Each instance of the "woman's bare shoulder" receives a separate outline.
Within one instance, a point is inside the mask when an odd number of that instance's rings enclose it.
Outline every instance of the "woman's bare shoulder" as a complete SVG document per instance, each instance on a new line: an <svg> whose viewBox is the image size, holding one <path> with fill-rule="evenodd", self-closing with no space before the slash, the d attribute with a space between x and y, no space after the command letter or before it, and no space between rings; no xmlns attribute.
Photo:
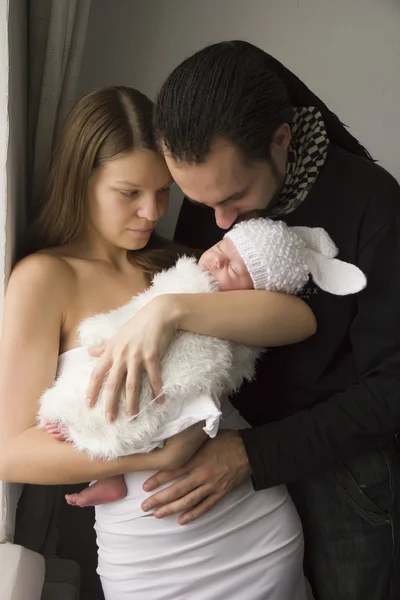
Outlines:
<svg viewBox="0 0 400 600"><path fill-rule="evenodd" d="M20 281L29 280L32 282L42 283L51 282L54 287L55 282L64 285L70 280L72 282L75 276L74 270L70 263L63 256L51 251L40 251L24 258L17 263L14 268L11 275L10 280L14 279Z"/></svg>
<svg viewBox="0 0 400 600"><path fill-rule="evenodd" d="M39 252L28 256L19 261L15 266L12 272L8 283L6 297L25 294L29 296L31 300L37 299L39 303L45 294L46 296L46 303L52 301L59 305L64 306L64 303L76 287L76 274L70 264L60 256L54 253L43 252Z"/></svg>
<svg viewBox="0 0 400 600"><path fill-rule="evenodd" d="M11 333L11 339L17 335L14 331L21 330L25 340L28 331L29 335L33 339L35 330L39 327L42 336L52 340L58 347L60 339L60 334L63 330L76 290L75 275L74 271L66 261L54 254L45 252L39 252L28 256L17 263L11 274L7 287L4 306L3 333Z"/></svg>

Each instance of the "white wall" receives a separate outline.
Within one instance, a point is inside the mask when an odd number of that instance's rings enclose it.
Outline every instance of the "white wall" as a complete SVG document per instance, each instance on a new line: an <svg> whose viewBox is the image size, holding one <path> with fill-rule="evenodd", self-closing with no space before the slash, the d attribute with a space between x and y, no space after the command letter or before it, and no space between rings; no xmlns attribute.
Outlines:
<svg viewBox="0 0 400 600"><path fill-rule="evenodd" d="M400 180L400 151L398 147L400 92L400 0L148 0L96 0L92 5L80 83L80 93L96 85L125 84L134 86L153 97L161 83L172 69L187 56L209 43L227 39L247 39L274 55L299 76L334 110L379 161ZM169 221L164 228L169 233L172 228L175 214L171 211Z"/></svg>

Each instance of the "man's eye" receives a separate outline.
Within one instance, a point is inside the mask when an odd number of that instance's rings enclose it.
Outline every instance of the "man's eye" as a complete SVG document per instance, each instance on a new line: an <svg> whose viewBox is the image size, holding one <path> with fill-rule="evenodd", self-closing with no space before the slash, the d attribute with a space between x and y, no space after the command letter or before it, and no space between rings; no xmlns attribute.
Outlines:
<svg viewBox="0 0 400 600"><path fill-rule="evenodd" d="M139 194L138 190L122 190L121 193L125 196L132 198L135 197Z"/></svg>
<svg viewBox="0 0 400 600"><path fill-rule="evenodd" d="M205 208L206 206L205 204L195 201L187 197L186 198L189 202L191 204L199 208Z"/></svg>

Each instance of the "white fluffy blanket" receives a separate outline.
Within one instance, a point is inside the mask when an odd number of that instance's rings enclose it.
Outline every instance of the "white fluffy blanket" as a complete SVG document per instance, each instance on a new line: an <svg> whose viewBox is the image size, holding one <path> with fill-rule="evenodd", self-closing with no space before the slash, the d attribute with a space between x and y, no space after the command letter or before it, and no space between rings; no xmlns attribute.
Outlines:
<svg viewBox="0 0 400 600"><path fill-rule="evenodd" d="M208 434L215 435L220 415L218 398L236 391L245 379L253 378L255 361L260 351L219 339L181 331L176 334L169 346L162 361L162 375L164 386L165 403L160 405L155 402L147 377L143 377L140 394L140 413L133 421L126 418L123 393L116 422L108 423L105 416L105 394L103 390L95 407L90 409L85 401L90 375L97 360L82 352L78 361L74 361L73 367L61 370L53 386L42 394L38 416L38 426L43 427L45 420L50 419L67 427L69 441L78 449L86 452L91 456L111 459L121 456L151 450L172 434L181 431L190 425L203 420L208 421ZM156 296L169 293L190 293L217 292L216 288L211 279L197 264L193 258L182 257L174 267L156 275L150 288L132 299L128 304L108 313L98 314L83 321L79 328L79 341L82 347L87 349L100 344L112 337L120 327ZM171 429L171 418L175 422Z"/></svg>

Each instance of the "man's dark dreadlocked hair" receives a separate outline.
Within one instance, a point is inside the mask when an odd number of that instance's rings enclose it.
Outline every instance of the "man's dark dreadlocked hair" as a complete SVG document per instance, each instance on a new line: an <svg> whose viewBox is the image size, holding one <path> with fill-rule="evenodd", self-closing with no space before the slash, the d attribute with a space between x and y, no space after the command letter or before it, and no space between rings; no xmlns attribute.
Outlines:
<svg viewBox="0 0 400 600"><path fill-rule="evenodd" d="M203 162L209 153L211 144L215 137L223 137L239 147L248 162L270 159L270 148L275 131L284 123L291 123L293 116L293 107L315 106L319 109L323 117L330 142L356 155L372 160L371 155L346 128L335 114L297 77L277 60L259 48L245 41L229 41L211 45L189 57L170 74L159 92L155 108L155 124L158 135L162 138L167 150L173 157L188 163L197 164Z"/></svg>

